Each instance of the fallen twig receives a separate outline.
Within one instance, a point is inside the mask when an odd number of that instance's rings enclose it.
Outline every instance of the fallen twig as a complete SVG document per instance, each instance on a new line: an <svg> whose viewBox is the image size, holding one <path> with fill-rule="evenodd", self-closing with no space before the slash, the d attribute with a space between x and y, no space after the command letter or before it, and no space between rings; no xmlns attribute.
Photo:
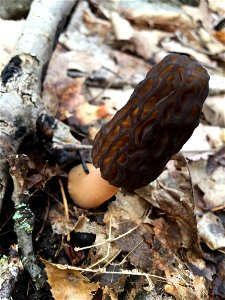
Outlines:
<svg viewBox="0 0 225 300"><path fill-rule="evenodd" d="M0 210L4 196L9 176L11 175L14 185L14 189L12 199L15 205L15 215L14 213L15 228L23 264L33 280L35 284L36 288L40 288L45 281L40 268L33 253L32 234L34 217L27 204L28 195L24 181L26 170L25 156L18 156L17 152L24 138L36 131L36 123L39 115L46 113L41 100L41 87L43 79L45 75L47 66L66 18L76 3L76 0L59 1L45 0L34 0L33 2L22 33L16 44L15 48L10 61L5 67L1 74L0 85L0 181ZM10 295L10 289L7 294Z"/></svg>

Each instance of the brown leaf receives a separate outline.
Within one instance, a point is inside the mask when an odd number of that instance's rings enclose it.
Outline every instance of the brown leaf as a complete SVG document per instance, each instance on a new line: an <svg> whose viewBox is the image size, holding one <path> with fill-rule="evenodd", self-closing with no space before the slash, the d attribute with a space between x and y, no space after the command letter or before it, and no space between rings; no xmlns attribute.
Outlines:
<svg viewBox="0 0 225 300"><path fill-rule="evenodd" d="M151 269L151 273L154 269L164 271L166 279L168 283L164 287L165 291L170 294L174 296L178 300L186 299L201 300L208 300L208 293L206 287L206 279L197 275L195 275L189 270L187 268L184 262L176 255L172 244L176 241L168 235L172 233L165 227L170 226L161 218L154 221L155 228L155 234L154 243L151 252L151 256L153 263L153 268ZM202 259L198 259L198 264L205 267L205 263ZM196 262L196 257L194 253L195 260Z"/></svg>
<svg viewBox="0 0 225 300"><path fill-rule="evenodd" d="M95 281L99 281L101 287L104 287L103 293L106 294L111 292L114 291L117 295L124 291L124 289L126 282L128 276L124 274L123 275L123 271L120 266L116 265L110 265L106 268L107 272L108 273L99 274L95 274L94 279ZM121 271L121 274L114 274L109 272L116 272L120 273Z"/></svg>
<svg viewBox="0 0 225 300"><path fill-rule="evenodd" d="M62 235L66 235L73 231L75 226L74 221L72 218L70 222L68 222L65 216L65 212L63 206L61 205L55 205L51 207L49 214L49 219L52 227L53 233Z"/></svg>
<svg viewBox="0 0 225 300"><path fill-rule="evenodd" d="M176 169L171 169L172 173L167 175L169 176L167 181L171 187L166 186L160 182L159 187L153 190L150 185L135 191L154 206L166 213L166 218L175 222L173 226L170 230L176 232L178 227L180 231L181 237L181 246L186 248L198 250L198 243L197 226L194 209L194 205L193 194L189 172L183 170L186 163L184 157L180 154L176 154ZM163 179L163 173L162 176Z"/></svg>
<svg viewBox="0 0 225 300"><path fill-rule="evenodd" d="M173 226L175 226L174 230L177 230L177 224L179 228L182 238L181 246L191 248L195 245L197 246L198 242L196 223L194 211L194 206L191 199L186 193L173 189L168 188L162 185L160 189L152 191L153 202L149 197L147 200L160 209L165 212L166 212L167 218L171 219L176 221ZM172 231L172 228L169 229Z"/></svg>
<svg viewBox="0 0 225 300"><path fill-rule="evenodd" d="M83 276L79 271L75 270L71 267L58 264L52 264L47 261L42 259L43 264L44 262L46 272L48 277L48 282L51 288L52 294L55 300L65 300L69 299L80 300L92 300L93 294L97 291L99 287L99 283L90 283L87 277Z"/></svg>

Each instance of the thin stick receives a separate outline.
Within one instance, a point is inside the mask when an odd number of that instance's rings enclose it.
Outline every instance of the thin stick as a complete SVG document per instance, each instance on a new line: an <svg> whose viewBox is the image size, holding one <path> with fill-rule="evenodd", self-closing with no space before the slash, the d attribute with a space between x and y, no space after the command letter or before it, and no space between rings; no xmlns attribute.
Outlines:
<svg viewBox="0 0 225 300"><path fill-rule="evenodd" d="M81 247L75 247L75 251L90 249L90 248L97 247L103 245L107 243L113 242L124 237L125 236L129 234L135 230L140 226L138 225L136 226L125 233L118 236L119 237L111 238L112 239L108 238L103 242L98 243L93 245L80 248Z"/></svg>
<svg viewBox="0 0 225 300"><path fill-rule="evenodd" d="M59 181L60 189L63 201L64 206L64 210L65 214L66 222L69 223L69 213L67 199L65 193L64 188L62 184L61 178L59 178ZM67 236L67 240L69 243L70 239L70 233L68 233Z"/></svg>
<svg viewBox="0 0 225 300"><path fill-rule="evenodd" d="M103 274L107 274L124 275L128 275L141 276L145 276L149 283L149 277L159 279L166 282L168 282L170 281L165 278L157 275L150 274L143 272L139 272L139 271L135 269L131 270L113 271L107 271L106 268L100 268L96 269L86 268L76 267L72 267L73 269L78 271L94 273Z"/></svg>
<svg viewBox="0 0 225 300"><path fill-rule="evenodd" d="M45 226L48 215L49 215L50 203L49 197L48 196L47 206L43 222L41 227L39 231L36 236L35 241L38 241L42 233Z"/></svg>
<svg viewBox="0 0 225 300"><path fill-rule="evenodd" d="M96 262L89 267L92 268L95 266L100 264L100 263L108 258L110 253L111 243L108 243L107 252L105 256L101 259ZM111 240L112 227L111 224L112 217L110 217L109 230L109 237L107 237Z"/></svg>

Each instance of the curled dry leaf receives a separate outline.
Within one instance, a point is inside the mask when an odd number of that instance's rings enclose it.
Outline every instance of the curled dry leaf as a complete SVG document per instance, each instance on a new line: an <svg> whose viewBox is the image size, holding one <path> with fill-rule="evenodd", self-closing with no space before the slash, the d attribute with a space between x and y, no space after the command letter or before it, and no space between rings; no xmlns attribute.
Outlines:
<svg viewBox="0 0 225 300"><path fill-rule="evenodd" d="M96 102L104 102L108 109L114 112L120 109L127 103L127 98L128 100L131 94L132 94L133 90L132 88L128 88L122 89L124 90L118 89L106 88L106 89L90 87L89 90L90 93L92 98Z"/></svg>
<svg viewBox="0 0 225 300"><path fill-rule="evenodd" d="M225 32L223 31L219 32L221 31L215 31L214 33L214 37L221 43L225 46Z"/></svg>
<svg viewBox="0 0 225 300"><path fill-rule="evenodd" d="M217 126L204 126L204 131L206 135L208 141L211 147L211 149L213 149L217 150L224 146L225 142L225 128L224 128Z"/></svg>
<svg viewBox="0 0 225 300"><path fill-rule="evenodd" d="M138 229L133 231L129 234L122 237L115 242L118 247L122 253L127 254L126 262L129 261L134 267L144 271L148 271L151 270L152 264L152 259L150 253L150 246L145 240L145 236L148 236L151 245L152 230L147 226L140 225ZM118 229L115 234L118 236L124 235L125 234L134 228L135 228L136 224L134 222L130 222L126 220L121 216L117 216L117 221L121 223Z"/></svg>
<svg viewBox="0 0 225 300"><path fill-rule="evenodd" d="M105 221L109 222L110 215L111 216L113 216L115 211L123 211L122 215L126 216L127 220L133 221L137 223L141 221L145 215L146 212L148 208L148 203L142 199L139 195L129 194L124 194L123 192L119 191L116 195L116 201L110 203L108 210L105 215ZM118 223L116 221L114 225L115 227ZM131 205L131 203L135 203L135 205Z"/></svg>
<svg viewBox="0 0 225 300"><path fill-rule="evenodd" d="M115 294L111 289L106 286L105 286L103 290L103 296L102 300L108 300L106 299L114 300L118 300L117 296Z"/></svg>
<svg viewBox="0 0 225 300"><path fill-rule="evenodd" d="M225 249L225 229L221 220L214 214L210 212L209 212L205 214L198 220L198 230L200 238L207 244L210 249L215 250L221 249Z"/></svg>
<svg viewBox="0 0 225 300"><path fill-rule="evenodd" d="M84 77L76 78L65 77L68 69L75 69L87 73L91 77L93 72L97 70L101 70L102 64L101 59L96 57L93 64L93 56L88 56L88 53L80 53L73 51L62 53L58 46L54 54L50 64L44 86L45 86L43 98L44 98L46 107L54 116L57 112L57 117L61 120L68 120L69 125L79 124L84 125L88 125L113 113L103 104L100 106L89 104L82 90L85 79ZM113 76L107 71L106 77L110 78ZM104 63L110 66L110 60Z"/></svg>
<svg viewBox="0 0 225 300"><path fill-rule="evenodd" d="M187 4L188 5L182 5L182 10L188 14L192 19L193 21L197 22L201 21L204 25L206 20L207 23L208 21L206 17L208 17L206 10L201 7L201 8L198 6L194 7L189 5L188 4L187 2L191 2L190 1L186 1ZM202 11L201 12L201 13L198 12Z"/></svg>
<svg viewBox="0 0 225 300"><path fill-rule="evenodd" d="M215 155L210 156L207 162L206 171L207 169L207 174L211 174L220 166L221 166L225 167L225 146L223 146L215 153L213 154Z"/></svg>

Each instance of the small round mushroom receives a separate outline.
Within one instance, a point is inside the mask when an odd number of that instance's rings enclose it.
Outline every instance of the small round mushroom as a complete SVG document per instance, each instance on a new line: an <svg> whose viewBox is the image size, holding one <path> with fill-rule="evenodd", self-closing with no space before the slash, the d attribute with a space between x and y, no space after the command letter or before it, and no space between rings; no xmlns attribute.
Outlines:
<svg viewBox="0 0 225 300"><path fill-rule="evenodd" d="M71 169L68 176L68 189L70 196L75 203L79 206L83 208L94 208L99 206L103 203L109 199L117 192L118 188L111 185L105 180L101 176L100 169L96 169L91 163L88 163L87 166L89 170L89 174L85 173L82 165L79 165Z"/></svg>
<svg viewBox="0 0 225 300"><path fill-rule="evenodd" d="M138 84L126 105L116 113L114 117L100 129L94 140L92 152L93 166L89 164L90 172L87 176L79 165L69 173L69 191L74 202L80 206L86 208L96 207L106 201L116 192L118 187L122 187L129 192L147 185L158 177L171 157L181 149L198 125L203 104L208 94L208 86L209 76L206 70L195 60L187 55L173 54L167 56L147 73L145 79ZM110 186L110 193L105 196L103 190L107 190ZM99 182L104 179L104 184Z"/></svg>

